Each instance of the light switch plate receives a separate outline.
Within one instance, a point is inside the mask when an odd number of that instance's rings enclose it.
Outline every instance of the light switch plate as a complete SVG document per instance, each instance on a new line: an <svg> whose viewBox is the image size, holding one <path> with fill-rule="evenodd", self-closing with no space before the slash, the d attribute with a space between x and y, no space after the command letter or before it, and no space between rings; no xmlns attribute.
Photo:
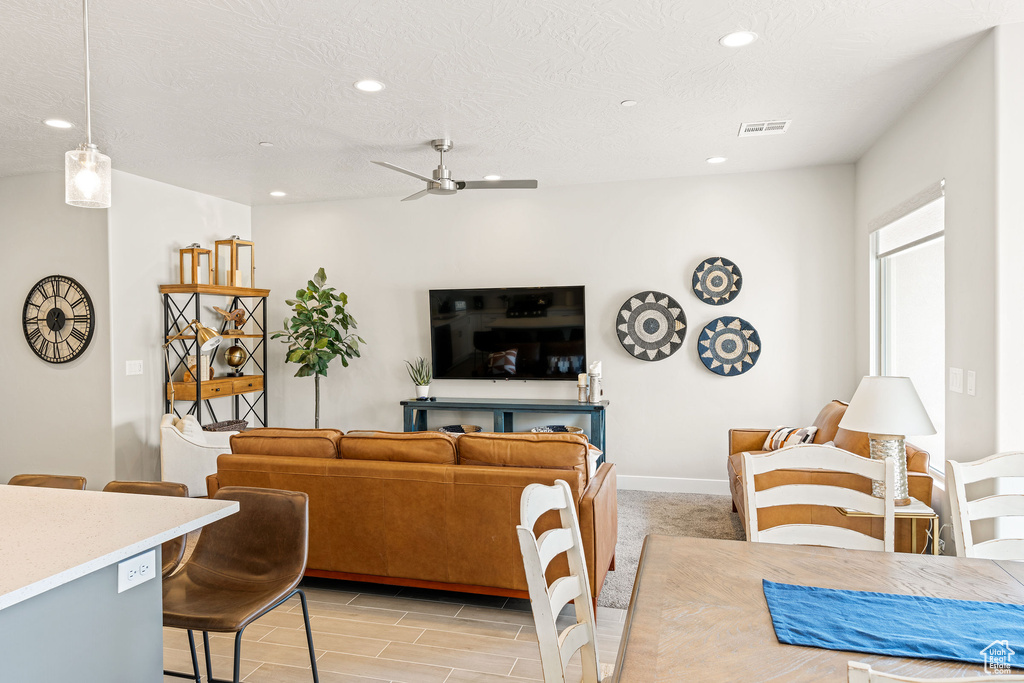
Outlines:
<svg viewBox="0 0 1024 683"><path fill-rule="evenodd" d="M966 386L966 391L967 395L972 396L976 396L976 372L968 370L966 378L967 385Z"/></svg>
<svg viewBox="0 0 1024 683"><path fill-rule="evenodd" d="M156 553L155 548L118 563L118 594L156 577Z"/></svg>
<svg viewBox="0 0 1024 683"><path fill-rule="evenodd" d="M963 369L951 367L949 370L949 390L954 393L963 393Z"/></svg>
<svg viewBox="0 0 1024 683"><path fill-rule="evenodd" d="M131 360L126 362L126 375L130 376L135 375L143 375L143 360Z"/></svg>

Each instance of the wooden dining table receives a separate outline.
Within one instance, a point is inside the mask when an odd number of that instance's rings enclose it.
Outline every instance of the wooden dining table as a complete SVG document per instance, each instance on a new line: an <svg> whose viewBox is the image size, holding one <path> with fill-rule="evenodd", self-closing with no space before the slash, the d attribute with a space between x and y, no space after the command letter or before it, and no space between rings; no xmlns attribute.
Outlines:
<svg viewBox="0 0 1024 683"><path fill-rule="evenodd" d="M1024 604L1024 563L941 556L918 555L653 535L645 539L618 653L615 682L680 681L727 681L846 682L848 660L866 662L876 669L905 676L958 677L984 673L980 664L901 658L781 644L776 637L763 591L762 580L828 588L893 593L954 599ZM979 652L990 643L978 643Z"/></svg>

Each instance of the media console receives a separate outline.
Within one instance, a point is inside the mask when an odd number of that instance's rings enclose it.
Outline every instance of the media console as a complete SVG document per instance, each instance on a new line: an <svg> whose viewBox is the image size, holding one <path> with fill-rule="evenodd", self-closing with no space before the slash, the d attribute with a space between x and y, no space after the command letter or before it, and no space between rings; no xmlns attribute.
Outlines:
<svg viewBox="0 0 1024 683"><path fill-rule="evenodd" d="M590 414L589 441L599 449L605 452L605 411L610 402L604 401L596 404L582 403L568 399L489 399L467 398L438 398L424 401L412 399L400 401L404 414L404 432L427 431L427 411L438 411L489 412L493 414L493 432L513 432L513 413ZM603 453L596 462L599 467L606 459Z"/></svg>

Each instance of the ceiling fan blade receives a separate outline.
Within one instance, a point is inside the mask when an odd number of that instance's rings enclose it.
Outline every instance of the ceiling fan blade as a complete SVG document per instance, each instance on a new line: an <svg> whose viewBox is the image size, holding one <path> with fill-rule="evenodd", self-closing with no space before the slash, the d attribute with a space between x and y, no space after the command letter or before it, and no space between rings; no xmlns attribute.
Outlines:
<svg viewBox="0 0 1024 683"><path fill-rule="evenodd" d="M403 199L400 201L409 201L418 199L428 194L430 192L427 190L423 190L418 192Z"/></svg>
<svg viewBox="0 0 1024 683"><path fill-rule="evenodd" d="M457 181L456 186L458 190L469 189L536 189L539 183L535 180L498 180L494 181Z"/></svg>
<svg viewBox="0 0 1024 683"><path fill-rule="evenodd" d="M377 161L372 161L372 163L385 167L427 182L436 182L431 178L427 177L410 170L398 166L387 162Z"/></svg>

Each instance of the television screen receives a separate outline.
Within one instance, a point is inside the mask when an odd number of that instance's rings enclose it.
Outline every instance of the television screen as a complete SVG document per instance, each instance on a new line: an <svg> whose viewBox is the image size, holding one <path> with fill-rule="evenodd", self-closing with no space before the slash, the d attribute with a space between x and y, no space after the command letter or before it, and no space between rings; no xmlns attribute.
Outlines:
<svg viewBox="0 0 1024 683"><path fill-rule="evenodd" d="M583 286L528 288L430 290L429 297L433 371L436 379L535 379L576 380L578 374L586 371L585 302Z"/></svg>

